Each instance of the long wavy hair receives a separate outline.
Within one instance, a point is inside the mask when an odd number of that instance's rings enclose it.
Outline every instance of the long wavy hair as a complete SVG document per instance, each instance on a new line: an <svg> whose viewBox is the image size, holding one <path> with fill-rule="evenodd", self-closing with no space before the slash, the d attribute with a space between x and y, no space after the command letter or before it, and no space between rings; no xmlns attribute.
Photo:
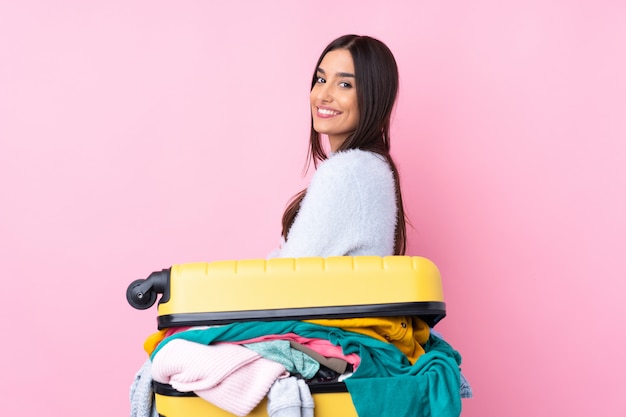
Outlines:
<svg viewBox="0 0 626 417"><path fill-rule="evenodd" d="M394 255L404 255L406 248L406 222L398 172L395 164L390 155L390 121L398 90L399 79L397 66L394 56L385 44L373 37L354 35L344 35L331 42L324 50L318 60L313 73L311 84L312 90L316 82L317 69L327 53L339 49L346 49L351 53L355 70L357 101L360 116L356 129L342 144L337 150L338 152L350 149L359 149L376 153L384 157L392 170L395 182L397 213L394 250ZM313 120L311 115L310 143L307 158L307 167L312 161L316 168L320 162L328 158L320 140L320 134L313 128ZM306 192L306 189L293 196L285 210L282 220L282 235L286 240L290 228L294 221Z"/></svg>

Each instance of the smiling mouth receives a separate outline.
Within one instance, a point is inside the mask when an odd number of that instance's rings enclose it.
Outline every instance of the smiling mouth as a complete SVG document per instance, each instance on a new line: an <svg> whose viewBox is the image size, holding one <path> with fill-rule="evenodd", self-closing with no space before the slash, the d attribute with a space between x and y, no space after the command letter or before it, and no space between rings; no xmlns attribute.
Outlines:
<svg viewBox="0 0 626 417"><path fill-rule="evenodd" d="M317 112L319 115L326 116L334 116L340 114L341 112L336 111L327 109L319 108L317 108Z"/></svg>

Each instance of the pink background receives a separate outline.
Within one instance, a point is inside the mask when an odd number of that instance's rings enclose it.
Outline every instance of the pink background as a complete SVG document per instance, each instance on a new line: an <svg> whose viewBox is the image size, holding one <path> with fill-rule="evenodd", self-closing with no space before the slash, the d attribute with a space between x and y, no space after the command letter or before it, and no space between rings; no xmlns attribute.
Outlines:
<svg viewBox="0 0 626 417"><path fill-rule="evenodd" d="M156 308L139 312L126 304L125 291L128 283L174 263L264 257L278 241L280 215L288 198L307 183L302 176L308 129L308 82L317 56L330 39L351 31L384 39L395 53L401 70L401 93L393 125L393 151L400 169L408 213L411 219L409 254L427 256L441 267L449 315L438 327L464 356L463 370L473 384L476 398L464 401L463 416L626 416L625 342L626 128L626 7L625 1L519 0L300 3L296 1L22 1L3 1L0 6L0 144L2 307L3 336L0 387L4 415L122 416L128 414L128 386L144 358L142 340L156 328Z"/></svg>

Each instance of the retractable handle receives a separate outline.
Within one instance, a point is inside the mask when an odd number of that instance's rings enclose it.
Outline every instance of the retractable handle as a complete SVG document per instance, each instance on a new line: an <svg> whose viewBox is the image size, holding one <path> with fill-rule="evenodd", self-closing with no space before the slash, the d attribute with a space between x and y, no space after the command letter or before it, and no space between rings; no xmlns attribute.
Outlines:
<svg viewBox="0 0 626 417"><path fill-rule="evenodd" d="M136 309L142 310L150 308L156 302L157 294L162 294L166 291L170 275L170 268L155 272L154 272L146 279L139 279L134 281L128 286L126 294L127 300L132 307Z"/></svg>

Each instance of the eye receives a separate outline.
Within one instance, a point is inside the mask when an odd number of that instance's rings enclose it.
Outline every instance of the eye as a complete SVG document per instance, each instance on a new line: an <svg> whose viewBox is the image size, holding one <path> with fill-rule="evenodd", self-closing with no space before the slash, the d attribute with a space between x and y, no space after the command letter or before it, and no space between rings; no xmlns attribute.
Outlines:
<svg viewBox="0 0 626 417"><path fill-rule="evenodd" d="M326 81L323 77L319 76L317 76L316 79L316 83L321 84L327 83L326 82Z"/></svg>
<svg viewBox="0 0 626 417"><path fill-rule="evenodd" d="M352 85L350 83L346 82L341 82L339 83L340 87L345 88L352 88Z"/></svg>

